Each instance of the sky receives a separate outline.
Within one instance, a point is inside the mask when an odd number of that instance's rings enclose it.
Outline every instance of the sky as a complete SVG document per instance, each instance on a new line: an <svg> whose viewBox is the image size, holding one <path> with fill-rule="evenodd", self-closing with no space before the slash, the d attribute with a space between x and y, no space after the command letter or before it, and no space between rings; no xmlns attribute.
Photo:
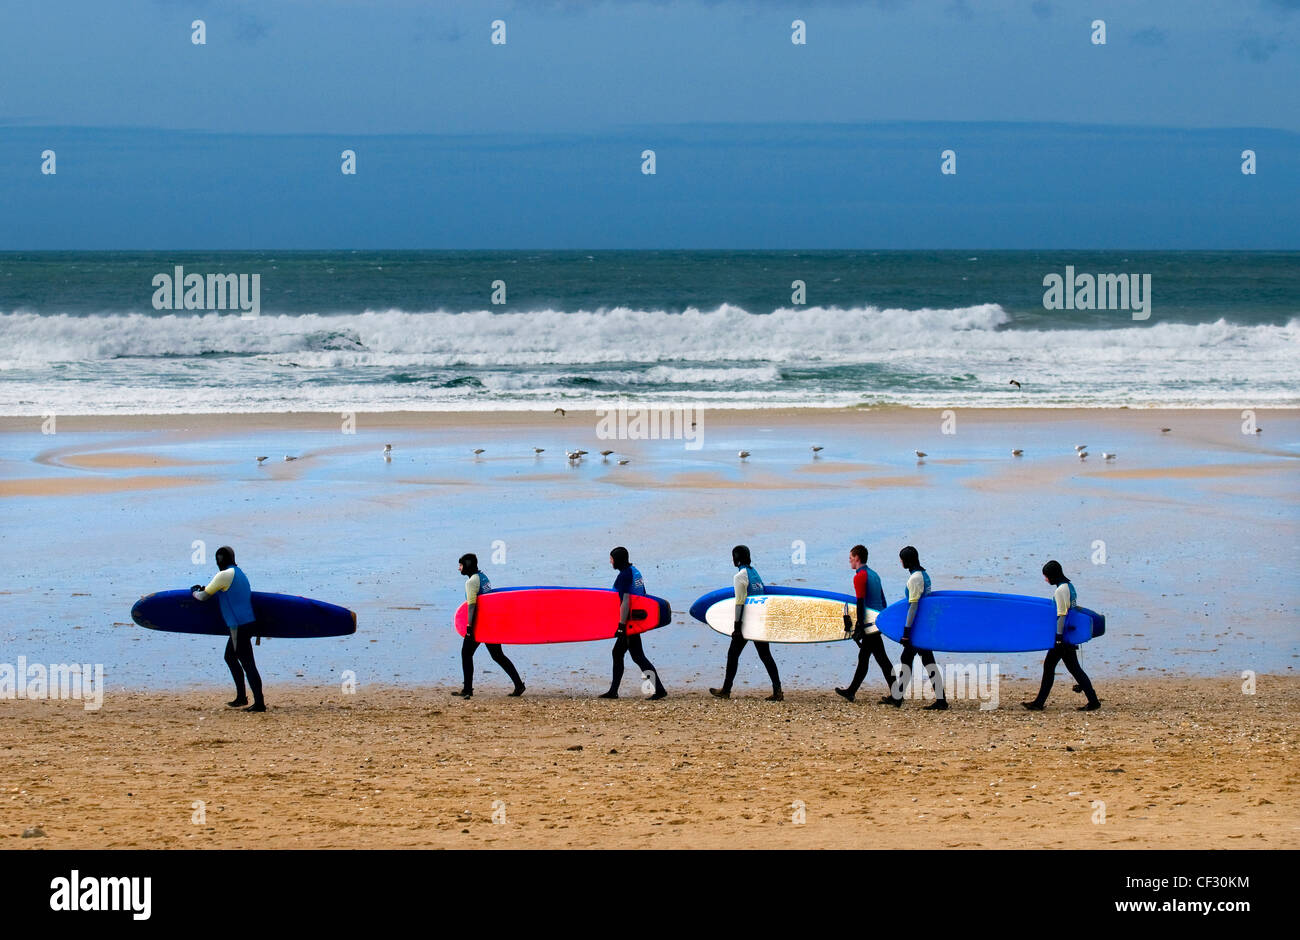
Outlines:
<svg viewBox="0 0 1300 940"><path fill-rule="evenodd" d="M489 2L389 0L10 0L0 16L0 248L503 247L1111 247L1300 248L1300 0L898 0L777 2L524 0ZM358 152L358 175L341 177L339 154L348 147ZM957 150L957 176L939 176L939 153ZM640 152L650 147L659 159L655 177L640 173ZM1239 172L1244 148L1258 153L1257 175ZM40 174L40 153L57 152L57 174ZM506 21L506 45L489 42L494 19ZM807 45L790 43L794 19L806 22ZM190 41L195 18L206 22L206 45ZM1091 42L1096 19L1106 22L1106 45Z"/></svg>

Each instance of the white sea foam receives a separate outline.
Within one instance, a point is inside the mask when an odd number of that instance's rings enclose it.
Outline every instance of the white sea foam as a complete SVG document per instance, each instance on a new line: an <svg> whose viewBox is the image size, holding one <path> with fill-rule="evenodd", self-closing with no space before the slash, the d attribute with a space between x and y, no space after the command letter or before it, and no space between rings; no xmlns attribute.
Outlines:
<svg viewBox="0 0 1300 940"><path fill-rule="evenodd" d="M620 308L586 311L378 311L341 315L273 315L243 321L234 315L121 313L87 316L0 313L0 409L3 413L149 411L542 407L555 399L594 400L624 393L663 400L694 400L747 407L872 402L1026 405L1081 404L1258 405L1297 403L1296 362L1300 360L1300 323L1246 326L1223 320L1199 324L1153 321L1102 328L1038 328L1017 328L1001 305L987 304L954 309L789 308L758 316L733 305L678 313ZM1024 393L1010 394L1010 378L1024 382Z"/></svg>

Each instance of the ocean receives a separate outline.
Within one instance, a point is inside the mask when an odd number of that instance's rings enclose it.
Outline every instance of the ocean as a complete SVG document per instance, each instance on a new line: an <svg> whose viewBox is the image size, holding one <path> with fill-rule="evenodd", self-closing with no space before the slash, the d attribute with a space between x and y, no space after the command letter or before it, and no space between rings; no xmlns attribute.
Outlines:
<svg viewBox="0 0 1300 940"><path fill-rule="evenodd" d="M1300 253L1293 252L968 251L618 251L0 252L0 412L5 415L494 410L646 404L741 408L903 405L922 407L1293 407L1300 404ZM236 310L155 310L155 278L179 267L187 274L259 276L259 316L243 319ZM1044 278L1077 274L1150 276L1149 318L1137 320L1129 309L1046 309ZM794 281L804 282L804 304L793 302Z"/></svg>

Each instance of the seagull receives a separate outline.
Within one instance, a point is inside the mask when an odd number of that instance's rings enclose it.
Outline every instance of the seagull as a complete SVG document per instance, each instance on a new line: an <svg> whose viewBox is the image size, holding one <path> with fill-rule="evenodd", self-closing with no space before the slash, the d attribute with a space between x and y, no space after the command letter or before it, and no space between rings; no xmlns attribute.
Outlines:
<svg viewBox="0 0 1300 940"><path fill-rule="evenodd" d="M286 462L293 461L299 458L296 456L285 455L282 459Z"/></svg>
<svg viewBox="0 0 1300 940"><path fill-rule="evenodd" d="M612 450L602 450L600 453L602 457L607 461L608 457L614 453Z"/></svg>
<svg viewBox="0 0 1300 940"><path fill-rule="evenodd" d="M1017 389L1021 389L1021 383L1014 379L1009 382L1010 385L1014 385Z"/></svg>
<svg viewBox="0 0 1300 940"><path fill-rule="evenodd" d="M738 457L742 460L746 459L751 455L749 451L745 450L738 451Z"/></svg>
<svg viewBox="0 0 1300 940"><path fill-rule="evenodd" d="M1078 456L1081 461L1086 459L1089 456L1087 450L1082 450L1078 452Z"/></svg>
<svg viewBox="0 0 1300 940"><path fill-rule="evenodd" d="M1075 444L1074 449L1078 452L1082 452L1086 448L1087 444Z"/></svg>
<svg viewBox="0 0 1300 940"><path fill-rule="evenodd" d="M566 415L566 410L560 407L555 408L553 413L557 414L563 417Z"/></svg>
<svg viewBox="0 0 1300 940"><path fill-rule="evenodd" d="M1114 453L1103 452L1102 456L1104 460L1109 461L1114 460L1118 454Z"/></svg>
<svg viewBox="0 0 1300 940"><path fill-rule="evenodd" d="M263 464L268 458L267 456L260 456L255 458L259 466Z"/></svg>
<svg viewBox="0 0 1300 940"><path fill-rule="evenodd" d="M1164 434L1169 433L1172 429L1168 427L1163 427L1159 429L1162 434Z"/></svg>
<svg viewBox="0 0 1300 940"><path fill-rule="evenodd" d="M617 462L619 466L623 466L629 464L629 459L625 458L623 459L619 459Z"/></svg>
<svg viewBox="0 0 1300 940"><path fill-rule="evenodd" d="M914 451L914 452L918 459L923 459L929 455L927 453L919 450Z"/></svg>
<svg viewBox="0 0 1300 940"><path fill-rule="evenodd" d="M476 448L473 452L476 457L480 455L486 451L482 448Z"/></svg>
<svg viewBox="0 0 1300 940"><path fill-rule="evenodd" d="M1262 433L1262 427L1256 427L1254 433L1258 434Z"/></svg>
<svg viewBox="0 0 1300 940"><path fill-rule="evenodd" d="M543 448L534 447L533 450L536 455L543 454L545 449Z"/></svg>
<svg viewBox="0 0 1300 940"><path fill-rule="evenodd" d="M580 450L576 451L577 456L580 458L584 456L588 455L588 452L580 449Z"/></svg>
<svg viewBox="0 0 1300 940"><path fill-rule="evenodd" d="M392 449L392 445L393 444L389 443L385 445L383 451L384 455L391 455Z"/></svg>
<svg viewBox="0 0 1300 940"><path fill-rule="evenodd" d="M1013 449L1011 452L1012 456L1017 457L1021 457L1023 454L1023 449Z"/></svg>
<svg viewBox="0 0 1300 940"><path fill-rule="evenodd" d="M810 448L814 454L817 454L825 448L819 445L814 445Z"/></svg>
<svg viewBox="0 0 1300 940"><path fill-rule="evenodd" d="M571 462L575 462L580 460L582 455L580 451L566 451L566 456Z"/></svg>

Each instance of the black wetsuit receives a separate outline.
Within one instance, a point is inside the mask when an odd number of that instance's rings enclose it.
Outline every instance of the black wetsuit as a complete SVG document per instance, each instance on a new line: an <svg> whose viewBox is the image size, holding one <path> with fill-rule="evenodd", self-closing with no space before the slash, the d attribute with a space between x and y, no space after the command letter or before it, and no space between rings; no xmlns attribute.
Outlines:
<svg viewBox="0 0 1300 940"><path fill-rule="evenodd" d="M903 647L900 659L900 667L891 684L891 694L897 702L901 702L906 678L911 676L915 656L919 653L935 691L936 699L935 705L945 700L942 675L932 651L915 647L910 640L910 625L904 629ZM924 577L924 587L921 596L928 594L931 588L930 578L925 569L919 568L909 571L909 584L912 576L919 572ZM910 599L910 589L906 599ZM913 611L909 607L909 616Z"/></svg>
<svg viewBox="0 0 1300 940"><path fill-rule="evenodd" d="M625 669L625 654L629 653L639 668L653 676L656 694L663 693L664 689L657 671L644 652L641 635L618 636L612 651L613 664L611 690L618 692Z"/></svg>
<svg viewBox="0 0 1300 940"><path fill-rule="evenodd" d="M1079 663L1075 645L1059 644L1048 650L1044 660L1043 675L1039 692L1034 702L1040 706L1044 705L1053 686L1057 664L1063 662L1086 696L1090 704L1098 699L1089 678Z"/></svg>
<svg viewBox="0 0 1300 940"><path fill-rule="evenodd" d="M854 696L867 675L872 657L877 661L883 675L892 688L894 680L894 668L886 653L882 635L878 631L866 632L865 628L868 603L876 611L884 610L887 604L879 578L865 564L855 569L854 584L856 599L856 628L853 638L859 642L859 651L856 669L852 681L846 690L850 699Z"/></svg>
<svg viewBox="0 0 1300 940"><path fill-rule="evenodd" d="M237 645L228 638L224 655L225 661L229 668L237 690L236 701L246 699L245 676L254 696L254 705L264 705L261 679L255 663L252 645L253 623L238 627L236 633L238 640Z"/></svg>
<svg viewBox="0 0 1300 940"><path fill-rule="evenodd" d="M723 691L730 692L737 671L740 654L748 640L737 631L732 637L728 650L724 680ZM759 657L766 669L775 692L782 688L776 663L771 653L769 642L754 640L753 644Z"/></svg>
<svg viewBox="0 0 1300 940"><path fill-rule="evenodd" d="M625 669L625 654L629 652L638 667L653 676L655 685L655 696L661 698L667 695L658 673L645 654L640 635L627 635L626 629L616 634L616 641L612 651L613 668L610 690L604 695L611 698L617 695ZM637 567L629 563L619 570L613 588L620 593L620 613L624 602L628 602L630 611L630 595L646 595L643 578Z"/></svg>
<svg viewBox="0 0 1300 940"><path fill-rule="evenodd" d="M467 691L472 691L473 673L473 657L475 652L480 645L486 645L490 656L505 672L517 688L523 685L519 674L510 659L504 654L501 644L492 643L482 644L466 636L462 643L461 656L464 681L463 688Z"/></svg>
<svg viewBox="0 0 1300 940"><path fill-rule="evenodd" d="M896 698L902 699L901 677L911 674L914 658L918 653L934 687L937 701L945 699L944 693L942 675L932 651L916 648L909 641L904 643L901 655L901 664L899 673L891 682L891 694L896 684L898 687Z"/></svg>
<svg viewBox="0 0 1300 940"><path fill-rule="evenodd" d="M892 688L894 680L894 667L887 655L882 636L879 632L858 634L861 640L856 670L847 691L852 695L856 693L867 675L872 657L877 662L883 675Z"/></svg>

